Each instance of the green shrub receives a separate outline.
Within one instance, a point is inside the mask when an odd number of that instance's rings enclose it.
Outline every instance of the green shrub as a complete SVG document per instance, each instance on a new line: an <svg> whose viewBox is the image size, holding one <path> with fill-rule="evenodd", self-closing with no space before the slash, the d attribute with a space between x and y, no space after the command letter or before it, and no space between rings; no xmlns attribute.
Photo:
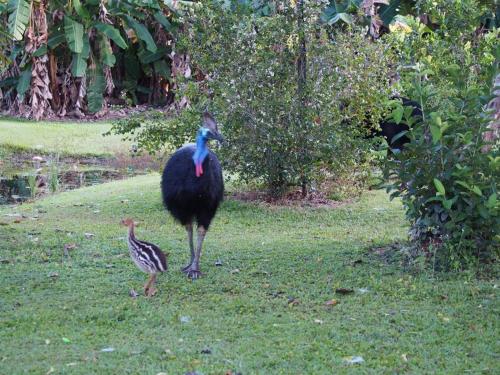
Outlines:
<svg viewBox="0 0 500 375"><path fill-rule="evenodd" d="M389 69L392 53L389 46L367 40L365 31L352 28L329 35L318 23L321 7L308 2L303 30L298 30L296 9L287 3L268 16L251 11L245 6L225 7L215 1L193 9L194 14L186 20L186 32L178 37L176 54L189 53L192 63L192 75L188 77L177 77L177 98L187 98L190 106L165 123L151 115L141 118L123 120L114 128L123 134L135 132L134 136L139 145L153 150L161 148L164 144L179 145L179 141L192 138L199 123L199 114L208 107L220 123L228 143L218 151L225 169L240 177L243 181L262 183L272 195L281 195L292 186L317 187L338 176L355 175L357 183L364 180L368 166L368 143L362 136L365 130L359 124L376 122L383 116L383 108L378 104L389 95ZM306 40L307 56L306 84L300 89L297 76L297 60L300 50L299 37L303 31Z"/></svg>
<svg viewBox="0 0 500 375"><path fill-rule="evenodd" d="M400 196L406 208L406 214L411 223L410 236L421 254L434 255L438 265L447 268L458 268L482 261L497 259L499 255L500 227L498 189L500 178L499 140L489 145L487 152L483 136L492 115L484 112L484 105L492 98L488 95L491 89L486 83L481 87L470 88L463 84L466 77L460 72L454 71L452 75L448 75L449 82L456 83L458 95L450 98L454 105L443 110L439 107L423 106L423 119L414 124L408 134L411 141L402 152L389 159L385 165L384 176L390 181L387 186L392 198ZM420 102L425 103L436 94L432 84L433 71L419 70L417 65L417 71L413 73L414 89ZM406 117L411 112L405 111Z"/></svg>

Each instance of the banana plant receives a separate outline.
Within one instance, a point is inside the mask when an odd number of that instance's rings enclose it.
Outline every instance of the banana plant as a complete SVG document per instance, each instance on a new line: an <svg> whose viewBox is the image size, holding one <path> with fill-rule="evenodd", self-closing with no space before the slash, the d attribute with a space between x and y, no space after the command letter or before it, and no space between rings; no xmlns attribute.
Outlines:
<svg viewBox="0 0 500 375"><path fill-rule="evenodd" d="M0 53L0 61L11 61L9 70L0 67L0 88L3 92L4 105L7 105L5 93L13 94L19 103L28 100L28 91L33 89L34 60L39 71L42 60L47 66L50 94L48 100L53 111L61 115L68 113L69 107L85 108L90 114L102 110L105 97L117 97L124 91L137 103L154 100L152 93L156 91L160 81L170 79L170 59L171 45L178 27L177 14L172 4L158 0L141 1L137 0L58 0L54 1L34 0L0 0L0 43L6 46ZM43 40L33 39L32 21L34 11L41 1L47 5L44 9L48 34ZM37 41L37 48L32 50L32 39Z"/></svg>

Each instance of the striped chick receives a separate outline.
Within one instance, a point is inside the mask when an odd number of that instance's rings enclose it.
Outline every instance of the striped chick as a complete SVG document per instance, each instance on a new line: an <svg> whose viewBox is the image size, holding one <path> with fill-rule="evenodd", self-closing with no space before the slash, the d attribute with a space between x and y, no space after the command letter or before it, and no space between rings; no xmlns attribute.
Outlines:
<svg viewBox="0 0 500 375"><path fill-rule="evenodd" d="M144 294L149 297L154 295L157 291L154 286L156 282L156 276L158 273L167 271L167 261L166 256L169 254L164 254L160 248L154 244L136 239L134 232L135 222L129 218L121 220L121 224L128 227L128 234L127 241L131 257L133 261L143 272L148 273L150 277L144 287Z"/></svg>

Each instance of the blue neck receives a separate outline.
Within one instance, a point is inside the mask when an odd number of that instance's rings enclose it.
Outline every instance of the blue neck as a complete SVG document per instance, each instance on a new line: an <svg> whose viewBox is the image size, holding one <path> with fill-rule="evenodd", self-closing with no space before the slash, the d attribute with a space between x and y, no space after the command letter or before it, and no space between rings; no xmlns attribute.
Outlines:
<svg viewBox="0 0 500 375"><path fill-rule="evenodd" d="M195 152L192 157L195 164L196 165L201 165L208 154L207 141L208 140L202 129L200 129L197 134L196 141L196 148Z"/></svg>

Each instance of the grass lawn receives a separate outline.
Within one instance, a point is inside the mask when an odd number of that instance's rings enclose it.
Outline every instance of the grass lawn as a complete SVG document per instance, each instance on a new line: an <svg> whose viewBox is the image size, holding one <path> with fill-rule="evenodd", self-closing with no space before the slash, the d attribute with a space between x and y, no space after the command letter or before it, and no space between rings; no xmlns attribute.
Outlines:
<svg viewBox="0 0 500 375"><path fill-rule="evenodd" d="M0 118L0 146L26 150L34 149L44 153L61 153L71 155L110 155L120 152L127 152L128 148L131 144L121 141L121 137L115 135L109 136L103 139L102 134L109 130L112 124L107 123L70 123L62 122L58 123L50 122L34 122L22 120Z"/></svg>
<svg viewBox="0 0 500 375"><path fill-rule="evenodd" d="M0 374L159 374L183 374L191 370L201 374L300 374L385 373L431 374L499 373L499 325L498 280L477 279L466 275L437 275L405 272L397 260L387 261L367 250L372 246L388 244L405 238L406 224L399 202L389 202L384 192L367 192L359 201L336 208L278 208L229 200L224 203L207 236L202 264L203 278L192 283L178 270L189 259L184 229L174 224L162 207L159 190L159 175L154 174L59 194L31 204L0 209ZM156 243L169 252L170 272L159 277L159 294L151 299L129 297L129 289L140 290L146 279L130 260L124 238L126 229L118 225L119 219L128 215L143 223L137 230L138 238ZM361 356L365 362L353 365L346 362L349 356ZM79 246L64 257L63 246L74 242ZM338 288L352 288L355 292L344 296L334 292ZM325 306L332 298L339 302L333 306Z"/></svg>

